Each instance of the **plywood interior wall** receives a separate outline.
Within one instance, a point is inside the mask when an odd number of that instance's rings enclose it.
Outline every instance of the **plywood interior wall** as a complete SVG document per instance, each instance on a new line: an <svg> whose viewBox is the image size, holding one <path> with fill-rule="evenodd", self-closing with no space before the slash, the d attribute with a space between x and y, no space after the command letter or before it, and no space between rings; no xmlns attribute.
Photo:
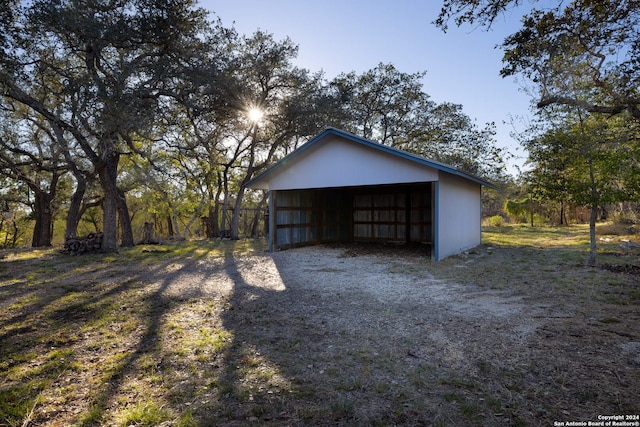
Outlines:
<svg viewBox="0 0 640 427"><path fill-rule="evenodd" d="M410 242L432 243L433 229L433 198L432 183L425 184L374 186L322 189L286 190L271 192L274 198L273 241L275 248L284 248L315 243L361 241Z"/></svg>

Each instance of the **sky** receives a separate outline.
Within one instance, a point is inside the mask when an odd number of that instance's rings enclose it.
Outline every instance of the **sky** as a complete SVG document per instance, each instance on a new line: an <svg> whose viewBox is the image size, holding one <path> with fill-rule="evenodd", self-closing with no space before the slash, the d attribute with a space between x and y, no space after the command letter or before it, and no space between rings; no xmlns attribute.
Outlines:
<svg viewBox="0 0 640 427"><path fill-rule="evenodd" d="M516 166L522 167L527 157L510 133L523 131L530 116L531 97L522 91L522 83L513 78L500 78L502 51L495 47L520 27L520 14L516 12L508 13L498 18L490 30L468 26L456 27L452 22L446 34L432 24L442 5L442 1L426 0L326 0L320 1L294 0L201 0L200 5L215 14L226 28L232 26L241 34L250 35L259 29L272 34L277 41L288 37L300 48L295 65L313 72L323 71L328 80L342 73L354 71L359 74L374 68L380 63L392 63L398 71L410 74L422 71L427 72L423 80L423 90L436 102L450 102L463 105L463 111L483 129L485 123L494 122L497 130L496 140L499 147L503 147L514 157L508 161L510 174L517 174Z"/></svg>

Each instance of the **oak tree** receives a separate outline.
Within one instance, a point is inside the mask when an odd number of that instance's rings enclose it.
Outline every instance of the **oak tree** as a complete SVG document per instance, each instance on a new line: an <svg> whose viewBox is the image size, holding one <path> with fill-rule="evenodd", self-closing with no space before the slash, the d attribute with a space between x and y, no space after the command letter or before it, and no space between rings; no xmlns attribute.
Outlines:
<svg viewBox="0 0 640 427"><path fill-rule="evenodd" d="M202 35L208 25L205 11L195 8L190 1L162 0L95 0L79 2L75 0L37 0L14 9L17 14L10 29L11 36L3 39L3 51L13 53L0 56L0 92L2 96L23 104L73 144L91 164L103 192L104 231L103 252L117 251L117 216L120 220L122 244L133 245L133 239L125 195L118 185L120 157L136 152L135 138L151 125L166 99L180 96L183 91L194 90L188 79L191 70L211 63L201 54L207 51ZM64 82L63 86L54 90L46 85L52 80ZM209 71L211 84L215 84L216 70L212 66ZM47 79L36 78L45 75Z"/></svg>
<svg viewBox="0 0 640 427"><path fill-rule="evenodd" d="M557 1L549 2L514 0L444 0L441 13L434 23L445 30L451 18L458 26L466 23L489 27L503 14L529 4L535 4L522 18L522 28L506 38L501 46L504 50L502 76L508 76L520 73L536 83L538 91L537 107L545 107L553 104L575 106L588 112L612 115L627 112L635 121L640 121L640 24L640 0L578 0L570 2ZM575 81L580 81L585 90L575 91Z"/></svg>
<svg viewBox="0 0 640 427"><path fill-rule="evenodd" d="M613 119L600 116L588 115L575 110L562 114L554 120L553 124L538 136L528 141L525 146L529 152L529 162L533 168L527 174L535 195L541 199L573 203L580 206L588 206L590 210L590 252L587 265L595 265L596 255L596 224L599 210L608 204L636 200L640 197L640 166L637 161L640 156L640 129L637 124L629 125L629 121L622 116Z"/></svg>

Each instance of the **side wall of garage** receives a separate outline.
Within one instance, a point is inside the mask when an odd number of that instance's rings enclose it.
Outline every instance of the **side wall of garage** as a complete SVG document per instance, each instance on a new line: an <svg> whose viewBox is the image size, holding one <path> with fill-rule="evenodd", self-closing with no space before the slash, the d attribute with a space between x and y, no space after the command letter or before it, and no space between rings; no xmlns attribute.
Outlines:
<svg viewBox="0 0 640 427"><path fill-rule="evenodd" d="M437 246L435 250L435 259L438 260L474 247L481 243L481 184L446 173L440 173L440 178L436 188L437 199L435 203L437 208L436 221Z"/></svg>

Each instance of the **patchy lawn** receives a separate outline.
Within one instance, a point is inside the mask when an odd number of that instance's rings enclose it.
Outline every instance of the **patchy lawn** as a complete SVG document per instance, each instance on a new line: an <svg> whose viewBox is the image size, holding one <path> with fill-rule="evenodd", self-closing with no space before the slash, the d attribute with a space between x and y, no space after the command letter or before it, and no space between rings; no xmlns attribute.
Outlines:
<svg viewBox="0 0 640 427"><path fill-rule="evenodd" d="M310 247L268 254L261 241L203 241L126 249L115 255L64 256L51 249L0 253L0 426L37 425L199 426L204 425L553 425L554 421L598 421L598 415L640 414L640 252L635 230L600 227L600 268L585 268L589 238L586 227L546 228L510 227L486 229L483 246L435 264L420 250L364 245Z"/></svg>

